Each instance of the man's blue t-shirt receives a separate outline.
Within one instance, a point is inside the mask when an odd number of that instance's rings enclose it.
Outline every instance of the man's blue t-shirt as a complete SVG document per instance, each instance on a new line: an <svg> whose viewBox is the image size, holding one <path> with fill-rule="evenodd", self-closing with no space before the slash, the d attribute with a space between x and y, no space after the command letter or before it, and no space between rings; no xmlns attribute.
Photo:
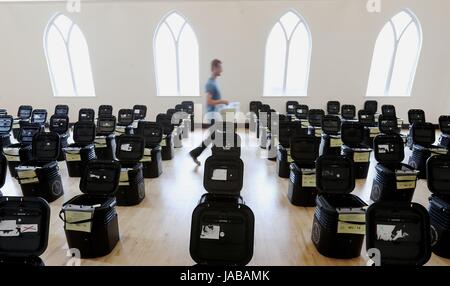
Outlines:
<svg viewBox="0 0 450 286"><path fill-rule="evenodd" d="M205 89L207 93L211 94L211 98L214 100L220 100L221 98L221 94L216 80L212 78L210 78L207 82L205 86ZM216 108L216 106L212 105L207 105L207 112L213 112L217 111Z"/></svg>

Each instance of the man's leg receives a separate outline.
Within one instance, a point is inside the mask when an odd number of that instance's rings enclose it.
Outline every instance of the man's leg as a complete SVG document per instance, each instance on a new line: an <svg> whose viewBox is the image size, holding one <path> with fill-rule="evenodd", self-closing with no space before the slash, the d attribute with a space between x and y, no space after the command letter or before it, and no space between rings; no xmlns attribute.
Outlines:
<svg viewBox="0 0 450 286"><path fill-rule="evenodd" d="M207 147L203 141L202 144L198 147L192 150L189 154L195 163L200 166L201 164L198 158L203 152Z"/></svg>
<svg viewBox="0 0 450 286"><path fill-rule="evenodd" d="M200 160L199 162L198 158L208 147L211 143L215 136L214 128L214 122L213 124L210 128L207 136L205 140L203 141L202 142L200 146L192 150L189 154L193 160L197 165L201 165Z"/></svg>

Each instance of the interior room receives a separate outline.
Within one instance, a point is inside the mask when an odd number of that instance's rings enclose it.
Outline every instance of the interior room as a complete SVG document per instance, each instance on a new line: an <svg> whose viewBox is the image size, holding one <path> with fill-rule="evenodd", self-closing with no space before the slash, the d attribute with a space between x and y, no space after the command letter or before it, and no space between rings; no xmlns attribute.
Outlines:
<svg viewBox="0 0 450 286"><path fill-rule="evenodd" d="M0 0L0 193L0 263L54 266L186 266L200 265L241 266L353 266L381 265L450 266L450 257L450 119L450 1L443 0L29 0Z"/></svg>

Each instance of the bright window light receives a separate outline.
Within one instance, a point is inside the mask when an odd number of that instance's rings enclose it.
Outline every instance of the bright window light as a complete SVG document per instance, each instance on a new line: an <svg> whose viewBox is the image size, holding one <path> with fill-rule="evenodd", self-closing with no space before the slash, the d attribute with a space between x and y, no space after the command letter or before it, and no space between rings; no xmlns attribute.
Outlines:
<svg viewBox="0 0 450 286"><path fill-rule="evenodd" d="M44 36L44 48L48 66L51 83L53 88L54 96L63 96L67 97L80 96L95 96L95 91L92 73L88 46L85 38L80 28L67 17L59 13L49 21Z"/></svg>
<svg viewBox="0 0 450 286"><path fill-rule="evenodd" d="M185 18L176 12L172 12L163 19L157 28L154 39L154 50L157 91L158 96L200 96L199 85L199 48L197 38L194 31Z"/></svg>
<svg viewBox="0 0 450 286"><path fill-rule="evenodd" d="M312 42L310 31L306 22L299 14L293 11L289 11L281 17L270 32L266 45L265 71L264 88L264 96L307 96Z"/></svg>
<svg viewBox="0 0 450 286"><path fill-rule="evenodd" d="M421 26L416 16L409 10L404 10L389 20L381 31L376 42L372 62L367 91L367 96L410 96L417 67L422 45L422 33Z"/></svg>

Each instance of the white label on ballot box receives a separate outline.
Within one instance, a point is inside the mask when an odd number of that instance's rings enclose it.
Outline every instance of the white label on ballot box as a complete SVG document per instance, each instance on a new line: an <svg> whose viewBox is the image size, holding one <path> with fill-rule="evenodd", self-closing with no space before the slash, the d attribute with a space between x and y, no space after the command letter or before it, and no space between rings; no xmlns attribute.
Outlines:
<svg viewBox="0 0 450 286"><path fill-rule="evenodd" d="M227 169L216 169L214 170L213 171L212 180L221 181L226 181L227 179Z"/></svg>
<svg viewBox="0 0 450 286"><path fill-rule="evenodd" d="M355 151L354 154L353 159L355 163L362 163L369 162L370 158L370 152L368 151Z"/></svg>
<svg viewBox="0 0 450 286"><path fill-rule="evenodd" d="M220 226L218 225L202 225L202 230L200 236L201 239L211 239L216 240L220 239Z"/></svg>
<svg viewBox="0 0 450 286"><path fill-rule="evenodd" d="M19 149L17 148L4 148L3 151L5 156L7 160L7 161L12 162L20 162Z"/></svg>
<svg viewBox="0 0 450 286"><path fill-rule="evenodd" d="M126 144L122 144L120 147L120 150L126 152L132 152L133 150L132 145L127 143Z"/></svg>
<svg viewBox="0 0 450 286"><path fill-rule="evenodd" d="M314 169L303 169L301 170L302 174L302 187L316 187L316 174Z"/></svg>
<svg viewBox="0 0 450 286"><path fill-rule="evenodd" d="M401 241L407 239L411 235L405 226L393 224L388 225L386 224L379 224L375 227L377 227L376 231L377 239L381 241L386 241L390 242Z"/></svg>
<svg viewBox="0 0 450 286"><path fill-rule="evenodd" d="M20 228L20 232L23 233L34 233L38 232L38 224L22 224L17 226L21 227Z"/></svg>
<svg viewBox="0 0 450 286"><path fill-rule="evenodd" d="M90 206L74 206L70 205L64 208L66 224L65 222L65 229L71 231L75 231L86 232L90 233L92 229L92 223L91 221L80 223L76 223L76 222L88 220L92 219L94 212L94 208Z"/></svg>
<svg viewBox="0 0 450 286"><path fill-rule="evenodd" d="M16 222L16 220L2 220L4 221L0 221L0 237L15 237L20 235L19 228Z"/></svg>
<svg viewBox="0 0 450 286"><path fill-rule="evenodd" d="M358 224L343 222L339 221L338 224L338 228L337 233L340 234L352 234L365 235L366 227L366 225L364 224Z"/></svg>
<svg viewBox="0 0 450 286"><path fill-rule="evenodd" d="M0 221L0 231L7 230L9 230L17 228L16 221L17 220L4 220Z"/></svg>
<svg viewBox="0 0 450 286"><path fill-rule="evenodd" d="M378 146L378 152L381 154L386 154L394 152L393 147L391 145L387 144L381 144L379 145Z"/></svg>
<svg viewBox="0 0 450 286"><path fill-rule="evenodd" d="M343 144L342 139L340 138L330 138L330 147L332 148L341 147Z"/></svg>

